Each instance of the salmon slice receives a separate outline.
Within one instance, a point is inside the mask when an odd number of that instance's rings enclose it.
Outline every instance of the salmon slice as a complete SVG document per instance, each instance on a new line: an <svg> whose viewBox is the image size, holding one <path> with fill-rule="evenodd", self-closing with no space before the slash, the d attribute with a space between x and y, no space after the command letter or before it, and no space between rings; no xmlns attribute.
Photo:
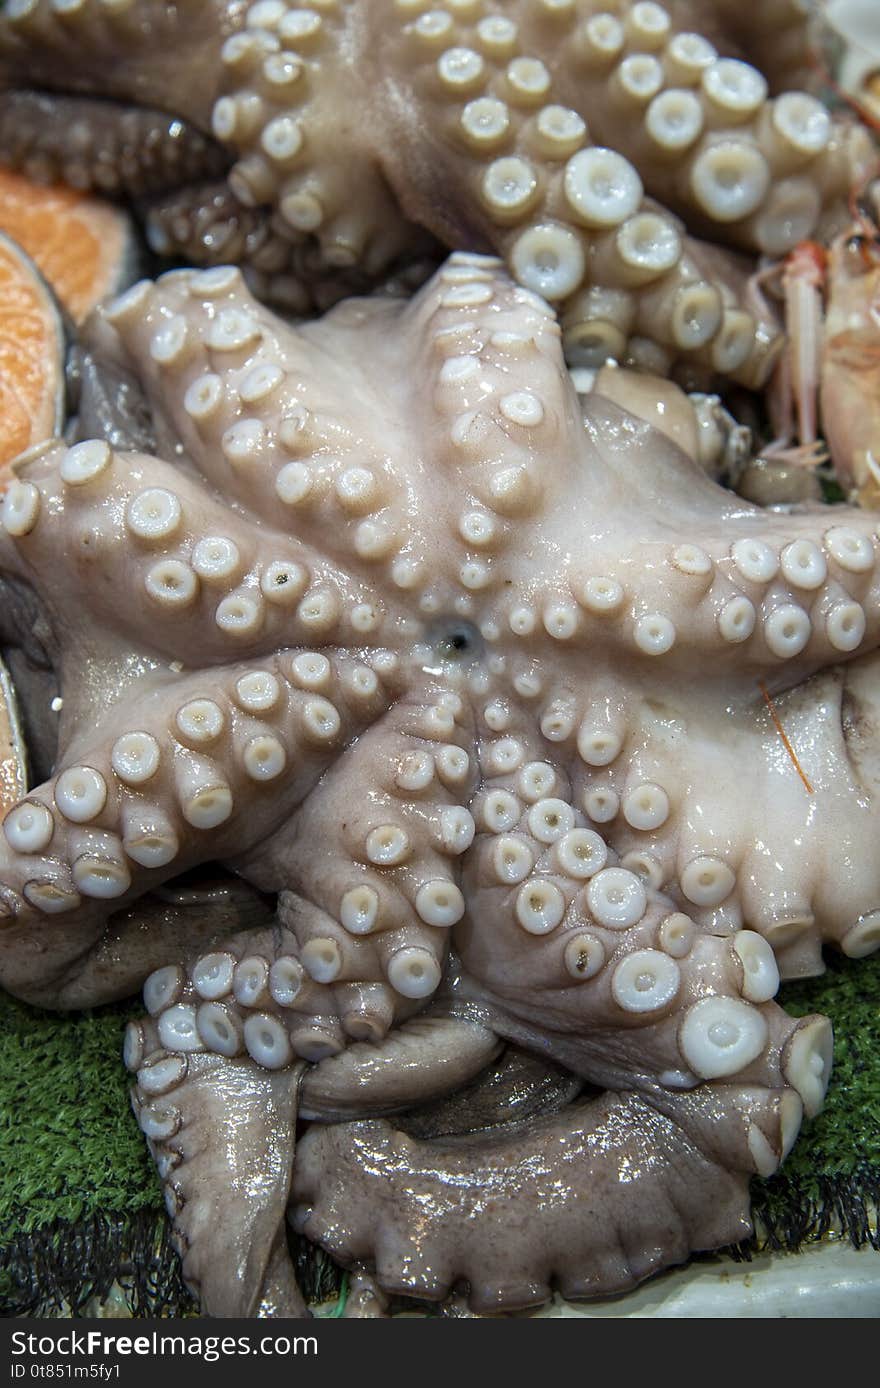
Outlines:
<svg viewBox="0 0 880 1388"><path fill-rule="evenodd" d="M79 324L103 297L120 292L137 277L139 254L132 224L124 211L107 202L59 185L45 186L33 183L19 174L0 168L0 228L29 254L75 324Z"/></svg>
<svg viewBox="0 0 880 1388"><path fill-rule="evenodd" d="M31 259L14 241L0 232L0 492L9 481L9 463L21 453L59 434L64 424L64 361L65 337L62 318L53 295Z"/></svg>

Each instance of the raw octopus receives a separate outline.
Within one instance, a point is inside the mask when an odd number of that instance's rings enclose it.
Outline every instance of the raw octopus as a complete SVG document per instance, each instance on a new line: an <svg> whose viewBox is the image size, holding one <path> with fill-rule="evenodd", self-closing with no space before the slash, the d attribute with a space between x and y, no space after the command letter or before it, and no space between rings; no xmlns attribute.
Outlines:
<svg viewBox="0 0 880 1388"><path fill-rule="evenodd" d="M821 972L823 941L856 959L880 947L874 811L879 779L877 517L849 506L763 511L717 485L680 446L605 394L577 394L565 362L680 365L759 386L783 345L773 314L747 291L753 254L838 227L850 186L870 164L866 134L801 93L768 98L730 4L704 6L726 58L685 28L693 6L537 4L384 7L381 48L367 43L378 6L9 2L0 25L1 122L15 119L23 167L149 199L156 246L243 261L254 285L301 307L437 259L437 241L460 246L416 294L351 298L296 326L257 301L234 266L172 271L99 308L82 334L89 361L77 432L24 458L2 507L3 637L20 691L57 679L63 696L57 751L35 732L46 774L7 814L0 843L0 983L41 1006L89 1006L143 988L147 1015L125 1035L137 1117L157 1162L187 1281L210 1315L307 1315L287 1249L286 1220L355 1272L361 1308L382 1312L388 1293L437 1301L464 1285L472 1309L499 1312L623 1290L659 1269L749 1232L748 1179L774 1172L823 1100L831 1066L831 1027L821 1016L792 1020L773 1000L780 980ZM150 913L151 892L208 863L245 883L223 909ZM767 60L778 82L802 56L799 6L780 2L761 11L787 41ZM119 153L127 120L135 146L153 129L151 170Z"/></svg>
<svg viewBox="0 0 880 1388"><path fill-rule="evenodd" d="M278 0L193 0L173 7L152 0L10 0L0 23L0 148L29 174L139 198L156 248L190 263L245 262L262 296L273 295L301 311L436 257L436 245L503 252L517 281L559 306L569 359L598 363L622 355L662 373L676 360L753 385L763 385L782 344L775 317L747 287L755 253L782 256L806 236L829 237L845 216L848 195L875 164L871 142L862 126L829 114L813 96L784 88L806 61L806 16L800 0L771 0L745 22L732 0L616 3L576 0L462 0L432 9L427 0L329 0L304 8ZM780 94L770 97L766 78L744 58L758 52Z"/></svg>

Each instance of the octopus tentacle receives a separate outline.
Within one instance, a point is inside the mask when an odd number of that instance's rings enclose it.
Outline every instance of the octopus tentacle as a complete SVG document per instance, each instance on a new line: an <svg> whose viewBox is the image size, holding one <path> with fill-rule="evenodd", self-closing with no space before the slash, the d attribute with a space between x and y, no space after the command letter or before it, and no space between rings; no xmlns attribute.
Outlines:
<svg viewBox="0 0 880 1388"><path fill-rule="evenodd" d="M750 1090L723 1085L721 1092L678 1096L670 1114L659 1112L639 1095L610 1095L539 1121L523 1131L418 1143L382 1120L311 1128L301 1143L292 1190L295 1226L344 1262L366 1262L385 1291L441 1300L458 1281L468 1281L470 1308L479 1312L511 1311L545 1303L555 1286L570 1300L623 1291L661 1267L684 1260L693 1250L739 1241L749 1233L748 1177L776 1165L793 1140L800 1122L800 1102L792 1090ZM714 1125L723 1127L726 1146L721 1162L705 1137Z"/></svg>
<svg viewBox="0 0 880 1388"><path fill-rule="evenodd" d="M249 262L269 245L273 259L278 256L277 237L272 236L265 213L262 209L247 208L237 200L225 180L208 183L200 182L144 203L146 236L151 247L157 254L178 260L183 264L208 266ZM304 312L310 302L307 288L303 285L290 306Z"/></svg>
<svg viewBox="0 0 880 1388"><path fill-rule="evenodd" d="M276 525L280 514L297 523L299 508L319 500L311 491L312 476L306 461L294 461L329 446L362 456L371 449L366 418L361 439L352 433L353 420L346 418L346 439L338 424L338 396L344 388L345 369L322 351L316 363L308 329L296 340L250 295L238 271L227 266L198 274L171 272L154 285L144 282L104 309L103 317L116 333L122 357L140 365L154 414L166 420L200 471L216 484L234 488L248 509ZM378 469L368 487L346 486L345 472L334 487L342 511L362 518L380 511L395 499ZM302 404L305 394L312 396L311 409ZM322 394L326 402L324 411L316 405Z"/></svg>
<svg viewBox="0 0 880 1388"><path fill-rule="evenodd" d="M0 42L19 64L6 80L65 85L59 55L68 38L78 44L76 81L82 90L116 93L124 79L142 103L156 105L160 77L151 44L164 37L173 58L162 66L166 104L229 149L231 204L212 196L202 223L187 206L177 224L170 208L154 222L154 239L166 250L182 244L216 261L220 241L230 256L246 255L269 288L277 275L284 295L301 307L303 270L359 272L374 280L414 252L413 223L450 245L503 251L518 281L561 306L572 354L683 362L751 384L767 379L780 335L762 313L737 301L735 260L704 257L685 237L676 212L698 233L749 251L778 255L833 221L876 160L863 129L835 120L806 92L785 92L771 99L762 73L689 30L691 7L627 1L610 14L596 2L548 6L528 0L448 12L415 0L375 0L341 10L209 2L163 18L148 0L117 16L95 1L69 12L37 0L12 6L0 26ZM763 19L782 67L796 54L805 27L795 5L773 5ZM728 50L742 38L742 22L730 6L712 7L709 18ZM106 76L99 57L116 44L128 55L121 71ZM247 219L240 205L267 214ZM339 120L342 109L364 118Z"/></svg>
<svg viewBox="0 0 880 1388"><path fill-rule="evenodd" d="M282 918L272 930L242 932L225 938L219 947L191 957L188 965L168 964L150 974L144 985L144 1002L156 1025L159 1042L169 1050L192 1054L205 1051L232 1058L246 1053L254 1063L268 1070L286 1069L297 1056L314 1064L302 1084L303 1115L328 1121L354 1113L391 1111L405 1106L422 1093L439 1097L474 1076L498 1053L500 1043L488 1028L470 1019L447 1016L440 1005L434 1013L404 1021L387 1037L383 1034L394 1014L388 985L370 982L342 984L327 976L327 940L303 945ZM360 994L361 1010L352 1007L355 995ZM132 1044L141 1035L136 1026ZM394 1086L388 1081L393 1068Z"/></svg>
<svg viewBox="0 0 880 1388"><path fill-rule="evenodd" d="M216 266L233 263L243 265L249 285L261 302L277 305L287 312L302 315L315 310L323 312L349 294L364 293L375 287L371 277L360 265L347 268L324 264L318 243L310 235L304 238L268 208L247 206L238 200L226 181L182 188L140 203L147 240L156 253L188 265ZM406 288L418 288L442 258L442 252L428 232L412 224L401 239L399 262L389 264L390 280Z"/></svg>
<svg viewBox="0 0 880 1388"><path fill-rule="evenodd" d="M172 1238L181 1256L183 1277L207 1314L216 1317L267 1316L303 1318L309 1314L297 1285L286 1244L286 1209L294 1155L299 1067L275 1074L243 1059L164 1048L151 1020L130 1026L126 1040L126 1062L137 1075L131 1096L135 1114L158 1166L172 1227ZM235 1197L226 1190L226 1170L231 1155L242 1180ZM224 1218L217 1219L215 1200L223 1190Z"/></svg>
<svg viewBox="0 0 880 1388"><path fill-rule="evenodd" d="M642 169L647 189L723 239L778 255L812 231L825 208L841 202L871 158L856 132L836 131L820 104L800 93L768 102L764 79L745 63L718 58L708 43L692 70L675 59L677 36L660 5L627 5L621 20L601 12L579 21L575 5L553 13L523 4L457 21L444 11L421 13L423 6L397 6L398 29L383 42L381 75L365 53L352 63L346 54L359 35L351 20L296 10L261 28L266 11L222 50L230 88L214 108L213 127L241 156L229 177L240 199L254 204L273 203L292 226L319 235L327 259L345 264L373 256L380 230L394 223L386 192L370 166L380 159L404 209L445 241L493 246L503 251L519 280L554 301L568 301L571 323L606 321L594 298L621 296L632 305L617 334L656 338L677 355L691 356L722 335L717 361L727 373L753 375L754 328L723 283L701 277L699 265L684 254L677 222L643 201ZM340 147L332 138L327 94L365 70L384 82L373 145Z"/></svg>
<svg viewBox="0 0 880 1388"><path fill-rule="evenodd" d="M410 1075L412 1096L447 1093L482 1069L500 1048L496 1037L477 1024L445 1017L414 1019L379 1046L354 1043L345 1054L333 1059L328 1021L315 1014L296 1014L289 1005L296 962L294 942L280 946L252 933L193 963L188 983L182 970L165 967L147 981L144 997L154 1015L128 1025L125 1046L126 1065L136 1074L131 1102L158 1167L186 1281L209 1315L303 1316L308 1314L295 1282L284 1235L288 1189L295 1160L294 1137L298 1115L402 1106L407 1101L407 1079L390 1094L387 1073ZM246 1194L224 1204L224 1219L214 1218L217 1183L222 1181L231 1141ZM263 982L262 1011L241 1025L242 997L254 992L257 962L272 950L276 961ZM284 1020L294 1049L316 1063L306 1073L301 1063L287 1068L276 1064ZM365 1314L383 1314L381 1290L374 1287Z"/></svg>
<svg viewBox="0 0 880 1388"><path fill-rule="evenodd" d="M346 628L353 639L377 624L376 605L369 602L373 592L319 559L315 552L279 532L258 551L245 523L205 497L201 488L179 468L141 454L116 454L103 440L87 440L68 449L58 446L46 450L9 489L3 511L4 536L15 544L6 564L31 576L46 566L61 527L79 551L80 583L62 595L49 598L46 584L36 577L50 607L69 618L86 587L102 594L101 614L109 626L144 634L153 648L174 660L220 662L276 650L284 634L291 643L323 642ZM112 535L96 529L101 513L111 509L126 518ZM126 585L131 599L124 612L118 606L118 588Z"/></svg>
<svg viewBox="0 0 880 1388"><path fill-rule="evenodd" d="M353 665L354 682L345 683L345 662L321 682L338 704L313 690L313 667L318 660L331 673L325 657L292 655L287 668L273 660L273 669L233 667L207 685L196 676L162 683L116 713L115 728L98 741L81 741L78 761L71 757L50 783L35 789L4 820L3 869L7 908L23 920L35 913L53 914L81 908L83 917L103 915L158 882L208 858L230 857L263 838L283 802L290 813L326 767L342 739L375 719L385 700L377 677L368 666Z"/></svg>
<svg viewBox="0 0 880 1388"><path fill-rule="evenodd" d="M466 806L474 776L465 710L456 693L428 687L423 695L403 698L329 770L310 796L307 811L239 861L239 870L264 889L281 892L280 917L295 936L311 975L331 984L345 1033L355 1040L380 1040L392 1023L412 1014L436 992L442 976L451 930L464 914L459 862L473 839L474 822ZM353 788L370 785L367 799Z"/></svg>
<svg viewBox="0 0 880 1388"><path fill-rule="evenodd" d="M863 796L876 794L877 769L857 728L871 726L876 702L866 667L857 665L817 676L812 683L776 700L775 720L763 704L738 727L731 717L722 753L716 726L704 727L695 707L670 724L671 706L658 706L646 691L644 703L625 705L611 685L596 685L579 727L577 702L550 704L544 720L560 751L540 750L512 720L501 736L487 737L481 747L482 785L473 810L478 832L462 886L469 901L477 891L485 903L478 933L463 923L456 934L466 962L471 941L481 951L478 972L510 955L498 937L486 933L490 920L515 933L521 949L538 948L541 940L525 943L528 933L554 940L556 984L578 977L589 980L613 967L608 949L621 948L635 926L634 948L659 948L677 960L688 958L704 930L734 935L747 970L765 974L769 998L777 987L776 951L784 978L822 972L822 940L857 955L876 946L880 881L869 849L870 820L851 824L858 869L840 883L836 841L825 847L810 825L836 819ZM721 764L737 743L743 748L739 761L743 798L731 797ZM644 909L661 888L672 901L648 930ZM594 927L603 920L625 933L608 938ZM619 915L606 902L606 884L619 899ZM813 720L822 708L821 735ZM754 755L756 734L763 750Z"/></svg>
<svg viewBox="0 0 880 1388"><path fill-rule="evenodd" d="M140 899L134 910L120 909L106 921L96 912L68 917L62 932L54 914L16 913L14 895L4 886L0 900L0 921L3 931L2 983L6 989L35 1006L53 1009L98 1005L132 995L151 972L171 959L183 958L192 950L208 948L231 927L249 923L247 914L221 907L213 912L178 910L150 895ZM265 908L256 911L252 923L263 923L267 913Z"/></svg>
<svg viewBox="0 0 880 1388"><path fill-rule="evenodd" d="M349 752L342 772L329 770L308 797L308 815L270 837L251 806L251 820L244 832L232 813L240 788L228 782L220 810L215 806L224 788L206 784L183 809L189 821L227 815L213 826L215 853L228 858L236 838L241 844L235 867L265 890L279 892L278 936L229 942L224 951L195 961L189 985L179 968L159 972L166 982L147 981L149 996L158 988L160 1001L149 1007L160 1014L160 1037L171 1045L171 1031L184 1022L194 1040L234 1056L245 1047L254 1060L272 1069L288 1065L294 1053L312 1061L339 1051L348 1040L379 1042L392 1024L411 1015L438 989L452 925L461 918L465 905L457 881L457 859L470 843L474 823L460 802L469 776L469 759L461 746L448 740L456 731L449 698L436 704L398 703L374 735L363 736ZM315 692L327 687L331 666L325 657L313 654L294 658L295 671L308 683L314 704L327 703ZM352 804L351 786L377 774L394 775L386 793L378 785L366 804ZM197 733L219 705L203 698L184 705L193 718L204 704ZM266 673L258 689L253 677L243 676L241 693L265 696ZM423 747L439 740L436 758L412 743L420 732ZM246 744L279 744L273 736L264 734ZM288 1037L288 1010L299 1020Z"/></svg>
<svg viewBox="0 0 880 1388"><path fill-rule="evenodd" d="M494 996L493 1026L536 1043L535 1018L551 1053L612 1092L540 1124L537 1155L534 1128L489 1140L415 1143L382 1122L313 1129L304 1142L293 1190L297 1227L347 1261L368 1262L385 1290L442 1298L459 1278L469 1280L474 1310L515 1309L544 1301L555 1283L569 1298L619 1291L691 1251L748 1233L748 1175L773 1173L791 1146L805 1111L810 1117L821 1107L830 1068L830 1025L822 1018L789 1019L769 999L778 984L769 949L762 954L743 933L731 943L703 935L684 956L675 917L662 920L657 947L644 948L659 917L634 875L620 868L598 872L588 902L590 930L551 940L558 921L526 921L520 950L508 939L499 954L494 929L516 929L507 909L494 916L491 899L481 899L482 931L461 931L465 964L480 980L480 997ZM533 1180L541 1189L540 1231L512 1212L536 1209L536 1192L525 1198ZM499 1202L509 1206L503 1248L493 1252ZM561 944L571 985L560 982L552 963ZM640 1094L619 1095L621 1077L638 1073ZM518 1256L511 1258L509 1221L517 1227ZM416 1251L412 1235L416 1205L421 1233ZM523 1280L510 1285L510 1268L519 1269ZM395 1211L385 1210L380 1189L389 1195ZM705 1204L686 1195L687 1189L702 1191ZM554 1191L548 1225L547 1194ZM626 1195L617 1187L626 1171Z"/></svg>
<svg viewBox="0 0 880 1388"><path fill-rule="evenodd" d="M419 1102L404 1112L397 1122L411 1137L423 1140L482 1131L502 1125L523 1124L535 1117L552 1114L572 1103L583 1090L583 1080L570 1072L514 1047L509 1047L466 1086L447 1096Z"/></svg>
<svg viewBox="0 0 880 1388"><path fill-rule="evenodd" d="M215 89L216 54L225 37L239 26L238 7L223 0L198 0L197 4L169 6L161 0L139 0L135 6L95 0L65 5L49 0L15 0L6 8L0 28L0 85L14 88L22 84L51 91L70 88L87 95L102 95L158 110L167 109L171 93L186 100L187 111L175 111L206 131Z"/></svg>
<svg viewBox="0 0 880 1388"><path fill-rule="evenodd" d="M159 1042L169 1050L186 1054L208 1052L231 1059L246 1054L251 1062L268 1071L288 1070L296 1056L313 1061L340 1052L344 1040L336 1015L333 990L311 974L300 960L301 953L291 932L278 926L269 931L253 932L223 940L222 947L195 958L187 968L171 964L152 973L144 984L144 1002L155 1021Z"/></svg>
<svg viewBox="0 0 880 1388"><path fill-rule="evenodd" d="M300 1115L305 1118L335 1123L366 1112L377 1114L396 1111L452 1095L496 1058L501 1044L492 1032L475 1020L444 1015L442 1011L421 1015L405 1021L380 1042L352 1042L338 1056L321 1059L303 1078Z"/></svg>
<svg viewBox="0 0 880 1388"><path fill-rule="evenodd" d="M590 831L571 831L557 840L560 849L535 860L524 835L503 835L486 871L474 860L475 881L467 883L469 899L480 901L479 925L470 913L455 931L455 942L468 977L479 980L481 996L493 999L500 1013L491 1023L500 1033L518 1039L507 1017L529 1026L539 1016L553 1016L551 1052L576 1073L609 1088L621 1087L623 1075L637 1073L653 1088L690 1089L701 1080L737 1075L743 1082L797 1087L809 1113L817 1111L830 1073L830 1026L820 1018L796 1023L771 1002L780 981L772 950L757 932L697 930L692 919L634 869L635 864L606 866ZM720 860L695 859L692 895L717 899L733 889L734 875ZM799 1060L801 1046L820 1058L818 1101L809 1069ZM555 802L552 815L562 818L561 802ZM583 850L574 858L575 838Z"/></svg>
<svg viewBox="0 0 880 1388"><path fill-rule="evenodd" d="M113 197L138 198L220 176L227 167L228 157L216 142L179 118L156 111L125 107L93 99L23 91L0 92L0 131L5 163L39 182L65 182L82 190L94 190Z"/></svg>
<svg viewBox="0 0 880 1388"><path fill-rule="evenodd" d="M759 64L770 80L772 90L779 92L811 82L814 72L810 25L812 6L802 0L768 0L757 13L746 13L736 0L667 0L667 6L677 30L697 30L714 41L724 54L746 59Z"/></svg>
<svg viewBox="0 0 880 1388"><path fill-rule="evenodd" d="M133 995L153 971L211 949L231 933L263 926L272 918L271 904L242 881L224 880L208 886L194 899L167 899L163 893L144 895L134 906L113 913L106 922L67 918L62 935L53 916L6 925L3 938L2 985L36 1007L69 1009L100 1005Z"/></svg>

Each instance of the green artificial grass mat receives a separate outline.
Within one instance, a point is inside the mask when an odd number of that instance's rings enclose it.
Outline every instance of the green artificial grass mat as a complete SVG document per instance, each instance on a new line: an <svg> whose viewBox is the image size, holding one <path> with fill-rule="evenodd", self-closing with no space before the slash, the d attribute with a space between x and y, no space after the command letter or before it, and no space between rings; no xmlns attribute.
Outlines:
<svg viewBox="0 0 880 1388"><path fill-rule="evenodd" d="M138 1001L68 1017L39 1011L0 994L0 1315L78 1314L93 1297L104 1297L117 1278L123 1283L131 1310L138 1315L178 1315L194 1312L169 1244L160 1185L128 1103L128 1079L120 1059L124 1022L141 1011ZM823 978L784 987L779 1000L796 1016L819 1011L831 1017L835 1028L835 1067L824 1111L806 1127L781 1173L767 1181L754 1181L753 1207L758 1223L758 1238L730 1252L742 1259L756 1247L793 1248L839 1227L856 1245L878 1248L877 1217L880 1206L880 957L852 963L834 955ZM319 1300L337 1294L339 1273L322 1253L300 1245L293 1250L308 1293Z"/></svg>
<svg viewBox="0 0 880 1388"><path fill-rule="evenodd" d="M821 1237L830 1227L839 1227L858 1248L868 1243L879 1251L878 1218L880 1211L880 955L857 962L826 952L827 972L820 978L783 986L777 1000L795 1017L821 1012L832 1020L835 1035L834 1066L825 1105L819 1116L807 1123L780 1173L768 1180L753 1182L753 1213L764 1228L764 1244L774 1248L796 1248L809 1239Z"/></svg>

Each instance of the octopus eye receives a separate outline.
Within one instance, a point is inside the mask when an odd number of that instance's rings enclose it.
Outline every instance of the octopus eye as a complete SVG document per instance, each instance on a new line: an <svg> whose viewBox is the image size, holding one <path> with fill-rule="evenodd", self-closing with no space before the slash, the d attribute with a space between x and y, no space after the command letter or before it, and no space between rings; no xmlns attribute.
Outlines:
<svg viewBox="0 0 880 1388"><path fill-rule="evenodd" d="M470 623L461 621L440 622L429 632L429 641L437 661L442 664L468 665L480 660L484 652L484 641L479 631Z"/></svg>

